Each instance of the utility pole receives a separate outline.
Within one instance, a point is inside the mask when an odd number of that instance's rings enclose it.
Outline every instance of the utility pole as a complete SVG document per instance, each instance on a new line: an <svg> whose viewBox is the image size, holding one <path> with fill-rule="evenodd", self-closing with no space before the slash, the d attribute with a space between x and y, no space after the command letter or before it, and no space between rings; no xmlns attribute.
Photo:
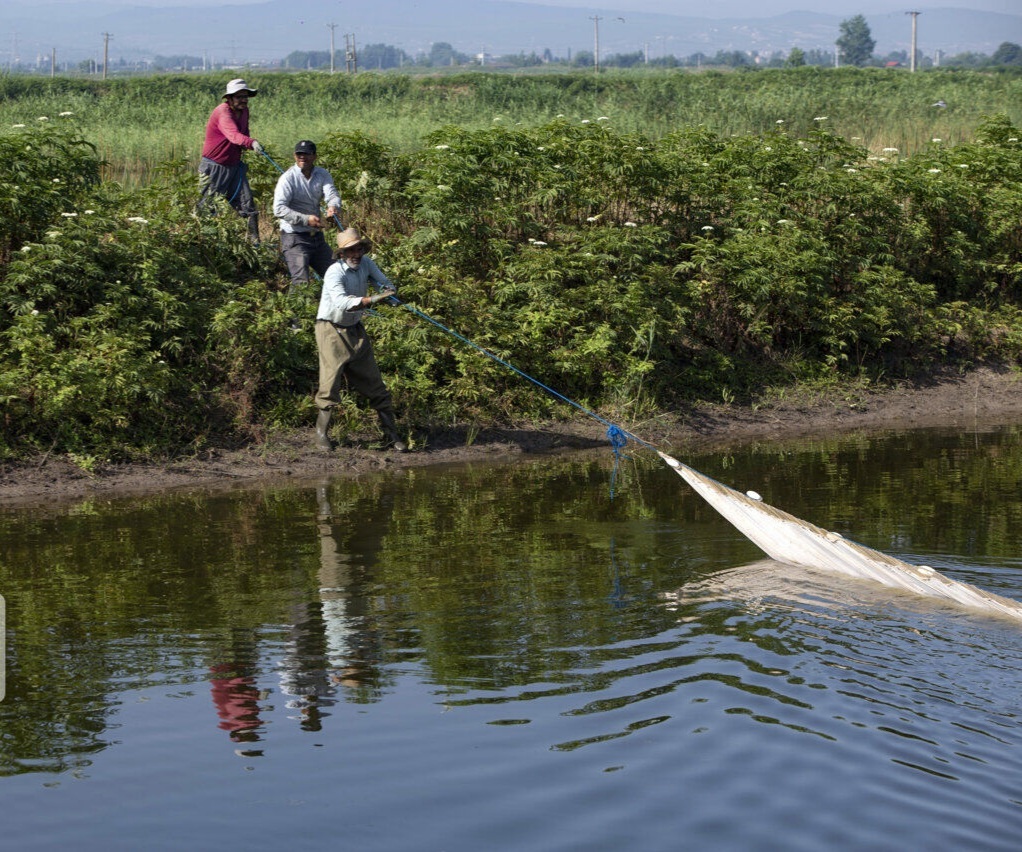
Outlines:
<svg viewBox="0 0 1022 852"><path fill-rule="evenodd" d="M354 34L345 34L346 46L346 72L352 74L357 74L357 59Z"/></svg>
<svg viewBox="0 0 1022 852"><path fill-rule="evenodd" d="M331 32L330 39L330 74L334 74L335 70L335 39L334 32L337 26L334 22L327 25Z"/></svg>
<svg viewBox="0 0 1022 852"><path fill-rule="evenodd" d="M906 13L912 16L911 54L910 57L910 72L916 72L917 41L917 18L920 12L916 11L911 11Z"/></svg>
<svg viewBox="0 0 1022 852"><path fill-rule="evenodd" d="M599 16L593 16L590 18L594 23L594 63L595 73L599 75L599 22L602 18Z"/></svg>
<svg viewBox="0 0 1022 852"><path fill-rule="evenodd" d="M109 32L102 33L104 40L103 67L102 79L107 80L108 60L108 48L109 40L113 37Z"/></svg>
<svg viewBox="0 0 1022 852"><path fill-rule="evenodd" d="M56 59L56 47L51 48L51 78L55 77Z"/></svg>

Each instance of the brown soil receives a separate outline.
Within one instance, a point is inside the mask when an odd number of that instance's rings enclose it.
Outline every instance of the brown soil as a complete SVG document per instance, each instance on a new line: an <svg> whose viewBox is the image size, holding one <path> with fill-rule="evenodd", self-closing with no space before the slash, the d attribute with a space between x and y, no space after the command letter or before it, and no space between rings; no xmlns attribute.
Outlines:
<svg viewBox="0 0 1022 852"><path fill-rule="evenodd" d="M479 461L506 461L524 455L610 448L605 426L590 419L579 423L486 428L473 435L461 428L417 437L418 449L405 454L374 449L369 441L340 446L331 454L314 450L312 428L278 436L238 449L209 450L195 456L146 465L102 465L87 473L67 459L47 455L25 462L0 464L0 506L49 505L100 496L110 498L168 490L232 488L281 480L354 475L413 467ZM733 447L759 440L779 441L794 438L938 426L963 430L1022 423L1022 374L1017 370L983 368L973 372L880 390L843 390L829 394L793 396L752 407L704 406L637 424L618 424L660 450L682 457L686 451Z"/></svg>

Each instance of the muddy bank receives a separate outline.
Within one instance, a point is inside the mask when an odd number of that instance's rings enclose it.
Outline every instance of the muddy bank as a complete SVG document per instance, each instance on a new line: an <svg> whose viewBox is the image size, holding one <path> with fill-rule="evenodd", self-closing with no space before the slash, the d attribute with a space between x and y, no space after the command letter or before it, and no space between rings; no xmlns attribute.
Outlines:
<svg viewBox="0 0 1022 852"><path fill-rule="evenodd" d="M239 449L213 449L196 456L147 465L102 465L87 473L62 457L43 456L26 462L0 464L0 506L12 507L67 502L98 496L110 498L175 489L218 489L253 483L324 476L362 475L380 471L474 461L504 461L527 455L591 449L595 451L609 449L605 426L591 419L583 422L488 428L471 435L463 428L417 436L417 450L402 454L372 448L369 441L340 446L330 455L314 450L312 428L273 436L264 442ZM735 447L753 441L939 426L963 431L1022 423L1022 371L985 368L963 375L955 374L881 390L847 390L775 400L755 407L705 406L644 422L617 424L658 448L681 457L688 450Z"/></svg>

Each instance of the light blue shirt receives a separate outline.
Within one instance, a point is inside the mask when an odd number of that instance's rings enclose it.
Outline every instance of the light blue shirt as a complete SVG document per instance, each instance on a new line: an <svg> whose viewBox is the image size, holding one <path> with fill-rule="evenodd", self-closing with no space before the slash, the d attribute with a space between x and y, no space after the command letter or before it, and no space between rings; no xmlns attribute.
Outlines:
<svg viewBox="0 0 1022 852"><path fill-rule="evenodd" d="M331 175L325 168L314 166L310 178L306 179L297 163L281 175L276 184L274 195L273 210L274 216L278 218L281 231L289 233L309 233L320 229L309 227L309 219L310 215L321 216L321 205L324 201L327 207L334 207L340 213L342 202Z"/></svg>
<svg viewBox="0 0 1022 852"><path fill-rule="evenodd" d="M352 326L361 320L366 311L357 307L368 292L368 285L370 281L384 289L397 289L395 285L384 275L374 261L363 255L358 268L352 268L343 260L338 260L329 267L324 277L317 319L324 320L343 326Z"/></svg>

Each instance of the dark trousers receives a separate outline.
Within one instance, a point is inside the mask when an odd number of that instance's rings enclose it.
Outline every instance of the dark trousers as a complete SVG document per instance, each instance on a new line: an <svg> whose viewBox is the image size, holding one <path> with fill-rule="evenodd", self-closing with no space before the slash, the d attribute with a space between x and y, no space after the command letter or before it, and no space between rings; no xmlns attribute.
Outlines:
<svg viewBox="0 0 1022 852"><path fill-rule="evenodd" d="M308 282L311 268L322 278L333 261L333 255L321 231L312 232L281 232L282 252L291 277L289 295L293 295L297 289Z"/></svg>
<svg viewBox="0 0 1022 852"><path fill-rule="evenodd" d="M236 211L248 220L248 230L250 238L255 242L259 242L258 213L247 176L247 165L242 162L235 166L226 166L204 157L200 159L199 174L200 198L197 205L198 212L203 212L211 195L222 195Z"/></svg>

